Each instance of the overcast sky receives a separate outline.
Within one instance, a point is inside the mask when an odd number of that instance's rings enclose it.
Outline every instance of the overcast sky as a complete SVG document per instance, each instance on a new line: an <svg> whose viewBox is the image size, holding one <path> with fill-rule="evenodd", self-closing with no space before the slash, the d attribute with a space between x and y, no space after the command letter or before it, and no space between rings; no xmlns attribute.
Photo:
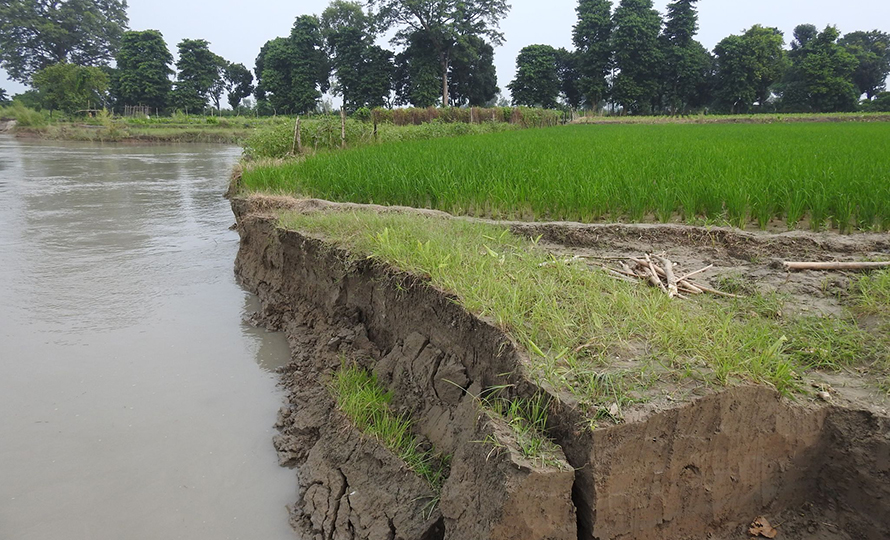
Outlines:
<svg viewBox="0 0 890 540"><path fill-rule="evenodd" d="M231 61L243 63L252 70L260 47L270 39L288 34L295 18L302 14L320 14L330 0L300 0L296 1L270 0L217 0L211 3L201 0L130 0L128 12L131 30L157 29L162 32L171 50L175 54L175 46L182 38L205 39L211 43L211 50ZM890 33L890 0L699 0L699 40L710 50L723 38L757 24L776 27L785 32L786 42L790 40L793 28L798 24L810 23L822 28L830 23L836 25L842 33L876 29ZM557 47L571 48L571 30L576 21L575 10L578 0L512 0L512 9L500 25L506 39L504 45L496 49L495 59L500 88L504 89L514 76L516 56L522 47L532 44L547 44ZM0 86L12 95L26 88L6 79L6 73L0 70ZM655 0L655 8L663 13L669 0Z"/></svg>

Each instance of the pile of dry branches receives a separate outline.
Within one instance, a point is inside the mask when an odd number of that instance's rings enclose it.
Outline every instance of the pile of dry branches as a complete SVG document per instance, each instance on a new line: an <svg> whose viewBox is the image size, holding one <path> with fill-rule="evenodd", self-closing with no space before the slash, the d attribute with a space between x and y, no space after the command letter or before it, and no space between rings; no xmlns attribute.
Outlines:
<svg viewBox="0 0 890 540"><path fill-rule="evenodd" d="M707 293L725 297L740 298L739 296L716 290L692 281L692 277L711 269L713 265L691 272L678 275L676 265L663 254L661 256L646 254L643 259L631 257L624 259L616 259L620 264L620 268L615 268L603 265L603 269L612 277L623 281L634 282L641 280L663 290L670 298L687 298L683 295L697 295Z"/></svg>

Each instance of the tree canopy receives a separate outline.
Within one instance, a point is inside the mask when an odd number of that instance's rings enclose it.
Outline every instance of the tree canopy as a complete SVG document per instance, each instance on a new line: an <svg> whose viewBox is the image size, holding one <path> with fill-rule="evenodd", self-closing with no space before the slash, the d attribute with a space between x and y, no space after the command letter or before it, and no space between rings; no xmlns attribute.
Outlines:
<svg viewBox="0 0 890 540"><path fill-rule="evenodd" d="M231 108L234 110L238 108L243 100L252 94L254 90L254 78L252 73L242 63L230 63L226 65L224 73L225 88L228 96L227 100Z"/></svg>
<svg viewBox="0 0 890 540"><path fill-rule="evenodd" d="M201 39L184 39L177 45L179 58L176 64L177 76L173 93L173 100L176 107L191 111L203 111L207 104L211 89L219 79L219 57L210 51L208 41Z"/></svg>
<svg viewBox="0 0 890 540"><path fill-rule="evenodd" d="M560 91L559 62L559 52L554 47L547 45L528 45L521 50L516 61L517 71L515 79L508 86L512 95L514 105L536 107L555 108Z"/></svg>
<svg viewBox="0 0 890 540"><path fill-rule="evenodd" d="M104 71L99 68L91 66L82 66L66 63L59 63L42 69L33 75L33 84L40 94L41 104L51 110L60 110L69 113L90 108L97 108L104 104L105 94L108 88L108 77Z"/></svg>
<svg viewBox="0 0 890 540"><path fill-rule="evenodd" d="M660 67L663 59L658 43L658 39L661 29L661 16L652 6L652 0L622 0L616 9L613 18L612 45L615 57L615 64L619 72L613 80L612 98L627 111L633 113L652 111L658 96Z"/></svg>
<svg viewBox="0 0 890 540"><path fill-rule="evenodd" d="M782 32L775 28L767 28L756 24L740 36L732 35L722 40L715 48L716 61L716 84L715 97L719 106L732 113L748 112L754 103L766 104L771 95L771 87L781 79L786 69L787 57L783 48L784 40Z"/></svg>
<svg viewBox="0 0 890 540"><path fill-rule="evenodd" d="M790 52L791 65L787 73L783 94L783 105L790 110L824 112L851 111L855 109L859 100L859 91L853 81L853 75L858 65L857 58L838 42L840 34L836 27L828 26L821 33L812 25L800 25L795 30Z"/></svg>
<svg viewBox="0 0 890 540"><path fill-rule="evenodd" d="M331 69L327 55L323 48L324 43L318 18L311 15L297 17L290 35L286 38L276 38L266 43L261 50L256 62L256 70L258 81L256 92L258 100L267 100L276 112L302 114L315 109L321 95L330 88L329 77Z"/></svg>
<svg viewBox="0 0 890 540"><path fill-rule="evenodd" d="M395 59L396 69L394 77L394 87L396 95L396 105L413 105L417 107L427 107L435 105L437 100L441 98L441 84L438 53L425 32L416 32L406 38L406 47Z"/></svg>
<svg viewBox="0 0 890 540"><path fill-rule="evenodd" d="M120 47L115 57L117 68L115 84L115 94L119 102L126 105L143 105L160 109L166 108L169 102L172 84L170 77L174 72L171 68L173 58L161 33L156 30L146 30L144 31L129 31L123 34Z"/></svg>
<svg viewBox="0 0 890 540"><path fill-rule="evenodd" d="M28 84L34 73L53 64L67 63L85 66L95 66L106 65L113 57L128 24L126 12L127 4L125 0L6 0L0 3L0 66L6 70L11 79Z"/></svg>
<svg viewBox="0 0 890 540"><path fill-rule="evenodd" d="M593 108L598 108L608 92L608 83L607 79L612 63L612 50L611 43L612 23L611 16L612 2L608 0L580 0L576 9L578 21L574 27L572 35L577 54L576 64L579 77L577 86L583 97L584 102Z"/></svg>
<svg viewBox="0 0 890 540"><path fill-rule="evenodd" d="M449 75L449 94L452 106L484 106L495 99L500 90L498 86L496 70L494 63L494 47L479 37L470 37L456 49L452 63L451 71Z"/></svg>
<svg viewBox="0 0 890 540"><path fill-rule="evenodd" d="M498 30L500 21L509 11L509 6L505 0L367 0L369 6L378 8L378 16L384 28L400 27L395 38L400 42L410 45L410 39L416 39L416 33L422 32L438 57L442 105L446 106L450 103L448 77L456 49L461 45L467 46L469 38L474 37L484 38L494 45L502 44L503 36Z"/></svg>
<svg viewBox="0 0 890 540"><path fill-rule="evenodd" d="M374 44L376 33L374 17L364 11L362 4L343 0L334 0L322 14L320 23L326 46L336 78L333 90L343 97L345 107L351 111L367 106L371 107L382 106L386 103L392 88L392 81L394 69L392 53Z"/></svg>
<svg viewBox="0 0 890 540"><path fill-rule="evenodd" d="M853 74L853 81L861 94L866 94L869 100L886 88L886 81L890 73L890 34L874 30L869 32L859 31L847 34L840 39L839 43L847 49L857 60L857 67Z"/></svg>
<svg viewBox="0 0 890 540"><path fill-rule="evenodd" d="M700 92L702 85L709 75L712 63L710 54L694 37L698 30L698 16L694 6L698 0L678 0L668 4L664 28L659 40L662 62L661 80L662 108L673 114L683 111L691 104L695 104L701 99Z"/></svg>

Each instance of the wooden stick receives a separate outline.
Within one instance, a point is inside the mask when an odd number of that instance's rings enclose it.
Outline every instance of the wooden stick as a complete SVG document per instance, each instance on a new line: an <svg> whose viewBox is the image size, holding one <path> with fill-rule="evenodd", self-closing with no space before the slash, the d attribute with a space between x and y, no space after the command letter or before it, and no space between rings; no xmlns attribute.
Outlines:
<svg viewBox="0 0 890 540"><path fill-rule="evenodd" d="M679 278L677 278L678 283L684 281L693 276L697 275L706 271L710 269L715 265L711 264L706 267L696 271L692 272L689 273Z"/></svg>
<svg viewBox="0 0 890 540"><path fill-rule="evenodd" d="M673 263L665 257L656 257L662 264L664 268L665 276L667 283L668 296L672 298L678 294L679 294L676 277L673 271Z"/></svg>
<svg viewBox="0 0 890 540"><path fill-rule="evenodd" d="M678 287L682 289L686 292L689 292L693 294L701 294L705 292L696 285L684 280L678 282Z"/></svg>
<svg viewBox="0 0 890 540"><path fill-rule="evenodd" d="M696 286L704 292L720 296L739 299L740 298L745 298L742 296L736 295L717 290L701 285L697 284Z"/></svg>
<svg viewBox="0 0 890 540"><path fill-rule="evenodd" d="M883 268L890 267L890 261L882 262L783 262L785 271L798 270L855 270L879 268Z"/></svg>
<svg viewBox="0 0 890 540"><path fill-rule="evenodd" d="M638 275L632 272L623 270L615 269L604 266L602 268L612 273L619 274L623 276L635 277L635 278L639 277Z"/></svg>
<svg viewBox="0 0 890 540"><path fill-rule="evenodd" d="M655 265L652 261L650 256L646 253L646 259L654 284L655 284L664 291L667 292L667 289L661 281L658 276Z"/></svg>

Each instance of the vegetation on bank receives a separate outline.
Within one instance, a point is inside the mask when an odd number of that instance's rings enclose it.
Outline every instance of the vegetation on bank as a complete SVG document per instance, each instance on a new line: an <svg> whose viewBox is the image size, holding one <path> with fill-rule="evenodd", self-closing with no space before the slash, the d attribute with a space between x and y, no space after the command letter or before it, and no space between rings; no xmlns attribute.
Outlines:
<svg viewBox="0 0 890 540"><path fill-rule="evenodd" d="M344 364L333 376L330 387L331 392L338 406L360 431L375 438L404 461L409 469L428 482L434 492L439 493L447 476L447 459L431 451L422 450L411 430L411 420L405 415L396 415L390 408L392 394L384 389L378 382L376 376L357 366Z"/></svg>
<svg viewBox="0 0 890 540"><path fill-rule="evenodd" d="M759 125L649 125L571 126L425 141L413 141L321 154L308 159L281 164L252 166L243 172L242 183L248 190L291 193L339 201L430 208L474 216L537 220L602 221L682 220L692 223L726 223L743 228L752 222L763 229L779 219L788 229L804 226L817 230L829 226L842 230L890 230L890 125L883 123L806 123Z"/></svg>
<svg viewBox="0 0 890 540"><path fill-rule="evenodd" d="M886 332L875 337L859 328L854 315L873 301L884 307L883 320L887 321L886 274L872 274L883 293L878 293L870 280L859 286L861 298L844 318L784 315L782 296L755 294L743 299L697 298L696 302L677 302L654 290L613 280L604 273L580 263L555 259L529 239L519 238L500 226L443 218L361 211L323 214L282 214L280 223L286 228L322 235L360 257L372 257L410 273L429 277L434 286L455 294L466 309L495 323L529 351L531 375L573 395L594 421L641 399L654 382L693 380L702 384L729 385L747 381L771 385L786 395L806 390L803 376L811 369L837 369L854 366L882 370L890 369L890 341ZM630 351L635 361L620 368L613 367L614 358Z"/></svg>
<svg viewBox="0 0 890 540"><path fill-rule="evenodd" d="M294 117L282 117L271 120L244 142L245 155L248 159L267 158L275 159L327 150L334 150L387 143L502 132L523 128L555 126L565 119L559 111L523 107L467 108L430 108L381 109L360 109L344 120L338 115L319 115L301 118L298 125Z"/></svg>

